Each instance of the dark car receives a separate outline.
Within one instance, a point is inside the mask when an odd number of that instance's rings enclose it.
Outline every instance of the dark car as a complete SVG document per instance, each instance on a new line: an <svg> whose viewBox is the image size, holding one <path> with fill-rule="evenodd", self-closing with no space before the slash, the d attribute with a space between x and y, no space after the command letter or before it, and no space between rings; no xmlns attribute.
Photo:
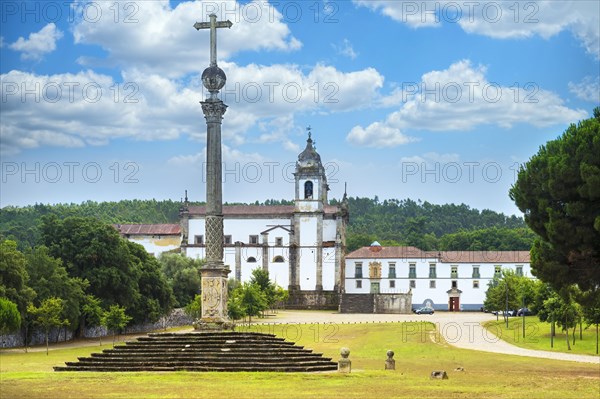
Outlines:
<svg viewBox="0 0 600 399"><path fill-rule="evenodd" d="M508 312L503 310L499 311L493 311L491 312L492 314L498 316L498 315L505 316L503 315L511 316L515 316L517 315L517 311L515 310L509 310Z"/></svg>
<svg viewBox="0 0 600 399"><path fill-rule="evenodd" d="M533 311L532 313L528 308L522 308L517 311L517 316L528 316L533 315Z"/></svg>
<svg viewBox="0 0 600 399"><path fill-rule="evenodd" d="M415 313L418 314L433 314L435 309L427 307L423 307L415 310Z"/></svg>

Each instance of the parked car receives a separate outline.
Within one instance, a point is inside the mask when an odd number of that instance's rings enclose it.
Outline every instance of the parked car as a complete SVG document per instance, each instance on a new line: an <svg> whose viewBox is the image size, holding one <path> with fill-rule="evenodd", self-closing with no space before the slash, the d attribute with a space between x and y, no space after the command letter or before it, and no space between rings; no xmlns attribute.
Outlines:
<svg viewBox="0 0 600 399"><path fill-rule="evenodd" d="M415 313L418 314L433 314L435 309L427 307L423 307L415 310Z"/></svg>
<svg viewBox="0 0 600 399"><path fill-rule="evenodd" d="M498 315L503 316L505 315L510 316L515 316L517 315L517 311L516 310L512 310L506 311L503 310L499 311L494 311L490 312L494 315Z"/></svg>
<svg viewBox="0 0 600 399"><path fill-rule="evenodd" d="M532 313L528 308L522 308L517 311L517 316L524 316L522 315L528 316L533 315L533 311Z"/></svg>

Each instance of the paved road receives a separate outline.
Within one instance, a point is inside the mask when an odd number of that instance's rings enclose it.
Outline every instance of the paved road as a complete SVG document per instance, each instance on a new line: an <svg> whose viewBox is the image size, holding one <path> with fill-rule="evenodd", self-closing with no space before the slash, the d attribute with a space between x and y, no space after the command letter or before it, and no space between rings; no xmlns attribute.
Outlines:
<svg viewBox="0 0 600 399"><path fill-rule="evenodd" d="M331 322L335 323L374 322L423 321L430 321L436 325L446 342L457 347L466 349L514 355L600 364L600 356L583 355L537 350L525 349L510 344L483 328L482 324L487 321L495 319L494 315L476 312L454 313L438 312L433 315L362 314L343 314L332 312L298 311L281 311L277 315L266 320L262 319L258 323L324 323Z"/></svg>

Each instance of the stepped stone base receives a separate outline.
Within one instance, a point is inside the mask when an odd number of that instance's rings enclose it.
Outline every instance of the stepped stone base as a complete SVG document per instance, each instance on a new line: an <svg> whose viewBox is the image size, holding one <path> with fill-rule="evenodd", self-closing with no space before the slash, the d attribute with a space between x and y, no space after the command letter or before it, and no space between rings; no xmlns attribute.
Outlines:
<svg viewBox="0 0 600 399"><path fill-rule="evenodd" d="M317 353L271 334L232 332L198 332L181 334L169 333L160 333L152 334L110 349L106 349L101 353L95 353L88 357L80 357L78 362L66 362L66 366L54 367L54 371L97 371L101 372L120 371L224 371L232 372L245 371L309 372L324 371L333 371L337 369L337 364Z"/></svg>

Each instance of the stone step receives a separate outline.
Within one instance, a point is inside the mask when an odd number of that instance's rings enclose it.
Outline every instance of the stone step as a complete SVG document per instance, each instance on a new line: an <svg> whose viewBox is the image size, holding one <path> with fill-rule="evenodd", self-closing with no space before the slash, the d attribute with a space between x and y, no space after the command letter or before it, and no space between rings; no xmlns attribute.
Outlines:
<svg viewBox="0 0 600 399"><path fill-rule="evenodd" d="M202 357L209 358L230 358L232 357L240 359L254 359L276 357L292 358L303 357L322 357L322 353L304 352L267 352L251 353L229 352L220 352L184 351L186 352L121 352L99 353L92 353L91 358L97 359L104 358L115 358L119 357L140 358L160 358L165 357L188 358ZM88 359L89 357L83 356L78 359Z"/></svg>
<svg viewBox="0 0 600 399"><path fill-rule="evenodd" d="M87 360L76 362L66 362L66 366L104 366L115 367L119 366L123 367L136 366L151 366L180 367L188 365L191 366L204 367L213 365L219 367L256 366L265 366L269 365L275 367L300 366L310 366L327 365L331 363L329 360L323 359L312 360L310 359L306 360L270 359L272 360L263 359L259 361L240 361L236 362L231 359L227 360L218 360L214 359L200 360L183 360L179 361L171 359L144 359L140 360L134 359L123 359L118 361L112 360L99 361Z"/></svg>
<svg viewBox="0 0 600 399"><path fill-rule="evenodd" d="M259 349L268 347L273 348L289 348L291 347L302 348L302 346L294 345L289 343L283 344L278 343L260 342L217 342L185 341L180 343L178 342L146 342L131 342L124 345L116 345L115 349L151 346L159 348L167 348L171 347L178 348L184 348L187 346L192 347L204 347L208 348L213 347L230 347L234 348L236 347L255 348Z"/></svg>
<svg viewBox="0 0 600 399"><path fill-rule="evenodd" d="M170 371L184 371L207 372L316 372L333 371L337 370L337 364L333 363L328 365L310 366L279 366L265 365L264 367L258 366L241 366L229 367L207 366L189 366L175 367L153 366L118 367L102 366L80 366L54 367L54 371L82 371L105 372L119 372Z"/></svg>
<svg viewBox="0 0 600 399"><path fill-rule="evenodd" d="M55 367L55 371L169 371L174 370L207 371L322 371L337 369L337 364L321 354L269 334L225 332L203 332L182 334L168 333L158 333L139 338L135 341L120 345L112 349L106 349L101 353L94 353L87 357L80 357L78 362L68 362L65 367Z"/></svg>

